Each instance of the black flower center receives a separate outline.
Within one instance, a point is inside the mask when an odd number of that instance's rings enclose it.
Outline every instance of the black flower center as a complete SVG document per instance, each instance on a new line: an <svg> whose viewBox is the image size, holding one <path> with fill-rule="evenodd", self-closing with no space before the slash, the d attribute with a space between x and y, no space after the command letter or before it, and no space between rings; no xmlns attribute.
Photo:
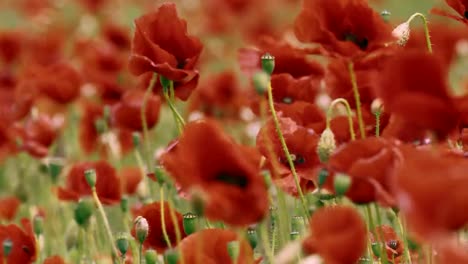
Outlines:
<svg viewBox="0 0 468 264"><path fill-rule="evenodd" d="M294 165L301 165L305 163L306 162L305 158L301 155L297 154L290 154L291 160L293 161ZM285 157L281 157L280 160L280 162L286 165L289 165L288 161Z"/></svg>
<svg viewBox="0 0 468 264"><path fill-rule="evenodd" d="M467 9L464 13L464 16L467 20L468 18L468 11Z"/></svg>
<svg viewBox="0 0 468 264"><path fill-rule="evenodd" d="M348 33L344 35L344 41L348 41L352 42L356 45L362 50L366 50L368 46L368 39L366 38L361 38L352 33Z"/></svg>
<svg viewBox="0 0 468 264"><path fill-rule="evenodd" d="M184 59L181 59L177 60L177 69L184 69L184 68L187 63L188 62Z"/></svg>
<svg viewBox="0 0 468 264"><path fill-rule="evenodd" d="M389 240L391 241L387 242L387 244L391 249L396 250L398 247L398 241L396 240Z"/></svg>
<svg viewBox="0 0 468 264"><path fill-rule="evenodd" d="M247 186L248 182L247 178L243 175L234 174L226 172L222 172L217 174L215 180L221 182L226 183L224 184L232 185L237 187L244 188Z"/></svg>

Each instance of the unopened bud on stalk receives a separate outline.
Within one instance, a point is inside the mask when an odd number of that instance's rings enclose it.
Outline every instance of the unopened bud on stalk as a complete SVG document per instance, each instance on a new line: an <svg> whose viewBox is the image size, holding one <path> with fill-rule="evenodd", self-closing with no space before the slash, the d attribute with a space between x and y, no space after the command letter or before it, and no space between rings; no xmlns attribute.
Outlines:
<svg viewBox="0 0 468 264"><path fill-rule="evenodd" d="M275 57L268 53L265 53L261 58L261 62L263 71L270 75L273 73L275 66Z"/></svg>
<svg viewBox="0 0 468 264"><path fill-rule="evenodd" d="M129 246L129 242L127 238L124 234L120 234L116 240L116 246L119 251L123 257L124 256L125 256L128 250Z"/></svg>
<svg viewBox="0 0 468 264"><path fill-rule="evenodd" d="M13 247L13 243L11 239L9 238L8 238L3 241L3 254L5 258L9 258L7 257L9 256L11 252Z"/></svg>
<svg viewBox="0 0 468 264"><path fill-rule="evenodd" d="M36 236L40 236L43 232L44 228L43 217L38 215L33 218L33 229Z"/></svg>
<svg viewBox="0 0 468 264"><path fill-rule="evenodd" d="M391 15L391 14L392 13L387 10L383 10L380 14L382 18L385 22L388 22Z"/></svg>
<svg viewBox="0 0 468 264"><path fill-rule="evenodd" d="M376 99L372 101L371 106L371 111L374 115L382 112L384 108L383 106L383 102L380 98L376 98Z"/></svg>
<svg viewBox="0 0 468 264"><path fill-rule="evenodd" d="M189 235L196 232L197 227L197 223L198 219L197 215L189 212L183 215L183 227L186 234Z"/></svg>
<svg viewBox="0 0 468 264"><path fill-rule="evenodd" d="M129 210L129 200L127 196L122 196L120 203L120 207L122 212L125 213L127 213Z"/></svg>
<svg viewBox="0 0 468 264"><path fill-rule="evenodd" d="M270 80L270 76L265 72L263 71L259 71L255 73L252 78L253 85L257 94L262 95L264 95L267 91L269 84Z"/></svg>
<svg viewBox="0 0 468 264"><path fill-rule="evenodd" d="M227 242L227 247L228 253L231 259L234 263L237 263L237 259L240 253L240 248L239 241L232 241L228 243Z"/></svg>
<svg viewBox="0 0 468 264"><path fill-rule="evenodd" d="M165 263L170 264L177 264L180 256L177 250L172 249L169 249L164 253L164 257Z"/></svg>
<svg viewBox="0 0 468 264"><path fill-rule="evenodd" d="M327 170L323 168L319 171L318 180L318 187L321 188L325 183L327 179L329 174Z"/></svg>
<svg viewBox="0 0 468 264"><path fill-rule="evenodd" d="M146 239L148 235L149 229L149 225L147 221L144 217L140 216L139 216L135 219L134 223L135 227L136 236L140 244L142 244Z"/></svg>
<svg viewBox="0 0 468 264"><path fill-rule="evenodd" d="M88 184L91 188L94 188L96 184L96 178L97 180L96 171L93 169L89 169L84 172L86 180Z"/></svg>
<svg viewBox="0 0 468 264"><path fill-rule="evenodd" d="M329 158L336 148L336 144L334 134L330 128L326 128L322 133L318 143L317 149L317 153L319 158L321 162L325 163L328 162Z"/></svg>
<svg viewBox="0 0 468 264"><path fill-rule="evenodd" d="M62 170L63 166L60 164L54 162L50 162L48 166L48 171L52 179L53 184L54 183L57 183L58 178Z"/></svg>
<svg viewBox="0 0 468 264"><path fill-rule="evenodd" d="M146 264L154 264L158 263L158 256L156 251L151 249L147 250L146 250L145 254L145 258Z"/></svg>
<svg viewBox="0 0 468 264"><path fill-rule="evenodd" d="M378 243L375 242L371 244L372 251L374 255L378 258L380 257L381 253L381 245L382 244Z"/></svg>
<svg viewBox="0 0 468 264"><path fill-rule="evenodd" d="M154 169L154 175L157 181L160 185L164 184L166 181L166 176L164 170L162 166L156 166Z"/></svg>
<svg viewBox="0 0 468 264"><path fill-rule="evenodd" d="M137 132L133 132L132 135L132 141L133 145L135 148L139 147L141 139L140 138L140 134Z"/></svg>
<svg viewBox="0 0 468 264"><path fill-rule="evenodd" d="M258 237L257 232L255 228L256 227L251 227L253 228L248 228L247 233L247 238L252 249L255 249L258 243Z"/></svg>
<svg viewBox="0 0 468 264"><path fill-rule="evenodd" d="M392 35L397 39L397 44L404 47L409 40L410 36L410 24L408 21L399 25L392 31Z"/></svg>
<svg viewBox="0 0 468 264"><path fill-rule="evenodd" d="M337 196L341 196L345 194L348 190L352 182L351 177L348 176L348 175L340 173L339 173L335 175L334 182L334 186L335 192Z"/></svg>

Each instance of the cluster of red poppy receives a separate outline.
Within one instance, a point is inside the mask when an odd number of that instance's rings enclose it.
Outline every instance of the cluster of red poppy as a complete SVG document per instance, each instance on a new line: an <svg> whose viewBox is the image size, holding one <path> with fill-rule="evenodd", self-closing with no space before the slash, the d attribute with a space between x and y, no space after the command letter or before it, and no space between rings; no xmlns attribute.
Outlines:
<svg viewBox="0 0 468 264"><path fill-rule="evenodd" d="M78 26L65 23L57 14L64 9L59 0L16 1L11 5L34 23L24 29L0 30L0 161L5 163L28 156L30 161L45 165L49 173L57 177L47 186L59 200L74 203L76 223L87 233L90 214L86 203L89 196L101 213L105 229L110 228L102 204L110 207L120 204L125 220L129 211L137 220L132 230L124 220L127 230L146 252L164 255L166 263L269 263L275 247L267 244L280 232L280 247L286 246L283 231L300 232L288 226L291 212L300 215L308 225L307 232L301 231L299 243L302 256L319 255L325 263L346 264L377 260L382 263L468 263L464 229L468 221L467 205L468 169L468 84L466 74L454 82L452 66L468 54L468 2L464 0L445 0L458 15L433 7L431 13L460 21L455 26L427 22L423 14L424 29L412 29L411 19L399 25L373 10L367 0L304 0L291 28L274 24L266 6L292 7L301 5L300 1L284 0L265 1L219 0L200 1L198 14L189 7L185 11L201 21L200 25L192 25L179 16L179 6L174 3L155 4L145 0L124 1L150 10L134 21L133 39L130 29L108 18L111 1L76 0L85 11ZM45 235L35 220L39 216L47 224L54 215L48 205L36 204L40 209L31 220L23 218L20 227L13 223L19 217L24 198L6 194L0 198L0 263L67 263L61 256L43 256L41 242ZM116 245L125 264L143 256L129 257L127 240L119 237ZM260 247L245 232L260 229L265 223L267 231ZM217 36L243 38L242 44L227 43L220 46ZM189 215L202 218L209 228L201 228L199 221L191 231ZM228 55L235 58L240 70L230 69ZM153 201L151 190L157 186L161 197ZM285 193L296 205L291 206L283 200ZM174 116L169 127L165 116ZM157 140L168 135L171 142ZM187 104L183 115L177 111ZM172 123L179 129L174 136ZM19 175L27 170L15 169ZM197 36L188 32L197 29Z"/></svg>

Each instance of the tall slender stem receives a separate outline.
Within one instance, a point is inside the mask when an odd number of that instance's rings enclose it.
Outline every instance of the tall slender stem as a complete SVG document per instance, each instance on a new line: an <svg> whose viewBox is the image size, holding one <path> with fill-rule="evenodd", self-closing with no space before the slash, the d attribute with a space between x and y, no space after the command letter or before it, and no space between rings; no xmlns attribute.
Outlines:
<svg viewBox="0 0 468 264"><path fill-rule="evenodd" d="M400 233L403 239L404 251L404 253L408 263L411 264L412 264L408 243L405 230L402 223L400 215L397 215L394 211L395 218L396 216L398 226L400 230Z"/></svg>
<svg viewBox="0 0 468 264"><path fill-rule="evenodd" d="M145 143L144 142L145 150L145 156L147 163L147 168L149 169L151 168L150 147L148 131L148 126L146 118L146 109L147 103L152 92L154 85L157 80L157 75L155 72L152 77L148 86L145 92L143 99L142 107L140 112L143 130L143 135Z"/></svg>
<svg viewBox="0 0 468 264"><path fill-rule="evenodd" d="M268 222L266 219L260 226L260 234L262 242L263 249L265 253L268 263L274 263L274 255L272 250L270 246L268 232Z"/></svg>
<svg viewBox="0 0 468 264"><path fill-rule="evenodd" d="M110 226L108 220L101 202L97 194L96 188L92 186L92 195L95 205L100 213L106 232L112 246L112 250L116 257L117 255L118 257L118 252L114 244L115 240L114 240Z"/></svg>
<svg viewBox="0 0 468 264"><path fill-rule="evenodd" d="M407 23L410 24L414 18L419 17L420 17L423 23L424 31L425 31L426 45L429 52L429 53L433 53L431 40L430 38L430 34L426 17L423 14L419 13L414 13L407 21Z"/></svg>
<svg viewBox="0 0 468 264"><path fill-rule="evenodd" d="M295 184L303 206L305 216L309 217L308 213L307 204L300 185L299 180L295 167L294 163L292 159L284 137L282 133L279 121L274 105L272 87L270 82L268 86L268 98L269 106L276 130L278 136L284 153L288 162L290 169L294 179Z"/></svg>
<svg viewBox="0 0 468 264"><path fill-rule="evenodd" d="M160 188L160 211L162 230L165 241L169 248L172 248L172 245L169 237L167 232L165 220L164 197L164 190L162 186Z"/></svg>
<svg viewBox="0 0 468 264"><path fill-rule="evenodd" d="M361 104L359 91L357 83L356 76L354 69L354 63L350 61L348 64L348 68L351 81L352 87L353 92L356 105L356 109L361 137L361 138L365 138L366 137L365 132L364 122L363 120L361 108Z"/></svg>
<svg viewBox="0 0 468 264"><path fill-rule="evenodd" d="M327 111L326 122L326 128L330 128L331 119L332 115L332 112L334 108L338 103L342 103L346 108L348 118L349 126L349 133L350 131L351 140L355 140L355 133L353 123L351 107L350 106L346 99L342 98L338 98L334 100L333 100L329 107Z"/></svg>
<svg viewBox="0 0 468 264"><path fill-rule="evenodd" d="M171 110L178 129L179 134L181 134L182 133L185 122L183 118L178 112L174 104L170 94L171 92L171 86L173 92L173 83L174 82L170 81L170 85L169 89L165 88L163 90L164 97L168 105Z"/></svg>
<svg viewBox="0 0 468 264"><path fill-rule="evenodd" d="M381 256L383 260L383 263L386 264L388 263L388 258L386 250L386 243L384 235L382 229L382 222L381 217L378 206L376 203L374 203L374 207L378 224L379 226L380 227L378 233L376 229L378 240L381 243L380 248L381 252Z"/></svg>

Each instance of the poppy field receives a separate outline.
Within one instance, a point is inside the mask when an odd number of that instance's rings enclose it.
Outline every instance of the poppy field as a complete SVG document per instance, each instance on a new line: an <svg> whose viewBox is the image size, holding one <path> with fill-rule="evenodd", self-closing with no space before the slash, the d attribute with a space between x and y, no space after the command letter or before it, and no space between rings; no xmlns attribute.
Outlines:
<svg viewBox="0 0 468 264"><path fill-rule="evenodd" d="M0 264L295 264L468 264L468 0L27 0L0 0Z"/></svg>

